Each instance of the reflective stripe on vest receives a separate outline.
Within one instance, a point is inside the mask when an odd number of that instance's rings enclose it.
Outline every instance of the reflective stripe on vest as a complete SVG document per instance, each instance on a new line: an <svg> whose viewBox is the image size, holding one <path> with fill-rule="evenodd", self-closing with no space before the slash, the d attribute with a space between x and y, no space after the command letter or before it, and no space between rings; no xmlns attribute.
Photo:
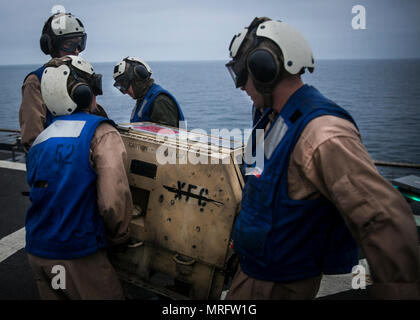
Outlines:
<svg viewBox="0 0 420 320"><path fill-rule="evenodd" d="M32 146L34 146L47 140L51 138L66 137L70 137L77 138L80 134L86 122L87 121L72 121L56 120L49 126L43 131L41 133L35 140Z"/></svg>
<svg viewBox="0 0 420 320"><path fill-rule="evenodd" d="M264 140L264 152L266 159L270 159L272 154L277 147L288 130L288 127L284 120L280 117L272 126L270 130Z"/></svg>
<svg viewBox="0 0 420 320"><path fill-rule="evenodd" d="M133 109L131 117L131 122L140 122L140 120L138 121L134 121L132 120L136 118L138 119L142 119L143 110L148 101L147 97L146 99L145 97L142 102L141 106L138 112L137 113L138 108L137 107L137 103L136 105Z"/></svg>

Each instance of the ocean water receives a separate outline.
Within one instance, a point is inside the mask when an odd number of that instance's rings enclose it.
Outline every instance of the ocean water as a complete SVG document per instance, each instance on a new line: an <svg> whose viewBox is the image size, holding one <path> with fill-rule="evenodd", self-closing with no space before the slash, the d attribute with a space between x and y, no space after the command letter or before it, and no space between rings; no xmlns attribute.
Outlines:
<svg viewBox="0 0 420 320"><path fill-rule="evenodd" d="M315 73L303 75L303 81L319 89L323 94L349 111L357 122L365 146L374 160L399 162L420 163L420 60L321 60L316 62ZM201 128L210 133L210 129L235 128L246 129L251 127L251 109L252 103L245 92L235 88L223 61L200 61L180 62L149 62L156 82L170 91L177 99L182 108L189 129ZM35 65L21 65L17 66L0 66L0 128L19 129L18 114L21 98L21 84L26 74L39 67ZM113 63L93 63L94 70L103 75L103 88L104 94L97 99L114 121L118 123L128 122L134 102L129 96L121 94L112 84ZM408 174L420 175L420 169L406 169L378 167L381 173L389 179ZM2 133L0 137L0 142L9 141L15 137Z"/></svg>

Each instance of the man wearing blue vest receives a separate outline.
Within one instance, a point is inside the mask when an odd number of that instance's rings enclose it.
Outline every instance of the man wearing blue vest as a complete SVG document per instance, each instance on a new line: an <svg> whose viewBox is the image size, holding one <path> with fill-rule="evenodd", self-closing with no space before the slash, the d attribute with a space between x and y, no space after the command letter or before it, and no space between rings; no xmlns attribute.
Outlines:
<svg viewBox="0 0 420 320"><path fill-rule="evenodd" d="M303 83L300 76L307 68L311 73L314 69L314 60L309 45L298 31L286 23L265 18L255 18L250 25L233 38L229 49L232 60L226 65L237 87L247 92L259 112L253 128L264 130L264 167L248 169L241 207L232 232L233 246L241 264L232 282L227 299L314 299L318 291L322 274L348 274L358 262L358 247L362 250L368 261L373 282L370 292L374 298L393 299L419 299L420 265L417 233L411 209L402 196L378 172L362 143L357 126L349 113L324 96L315 88Z"/></svg>
<svg viewBox="0 0 420 320"><path fill-rule="evenodd" d="M127 57L115 65L113 76L115 81L114 86L120 90L124 94L129 94L133 99L137 100L136 104L132 111L130 122L137 122L148 121L170 126L175 127L179 127L179 122L185 120L181 109L176 99L171 93L154 82L154 79L151 78L152 71L149 65L140 59L133 57Z"/></svg>
<svg viewBox="0 0 420 320"><path fill-rule="evenodd" d="M58 13L49 17L45 23L42 32L40 40L40 46L42 51L53 58L62 57L66 55L77 55L85 49L87 37L84 27L81 21L70 13ZM27 75L22 86L22 100L19 112L19 120L21 131L22 144L26 151L28 150L35 139L43 129L51 123L52 116L46 107L41 95L40 84L45 66L44 65ZM100 105L96 104L92 108L91 112L106 117L106 113Z"/></svg>
<svg viewBox="0 0 420 320"><path fill-rule="evenodd" d="M75 56L67 56L52 60L46 65L41 82L42 97L48 109L54 116L50 125L38 135L28 152L26 165L31 204L25 217L26 239L26 249L29 261L34 271L41 299L123 299L124 295L116 273L108 259L106 249L124 246L129 241L129 224L132 213L132 200L126 173L127 154L122 140L113 122L106 118L91 114L90 110L96 103L96 95L102 94L101 83L101 75L95 74L91 65L82 58Z"/></svg>

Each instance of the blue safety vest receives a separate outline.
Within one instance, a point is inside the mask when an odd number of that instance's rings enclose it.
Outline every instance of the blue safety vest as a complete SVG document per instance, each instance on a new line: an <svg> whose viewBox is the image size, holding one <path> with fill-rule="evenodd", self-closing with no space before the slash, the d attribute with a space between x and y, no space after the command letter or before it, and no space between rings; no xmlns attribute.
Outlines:
<svg viewBox="0 0 420 320"><path fill-rule="evenodd" d="M24 83L28 77L33 74L35 74L39 80L41 82L44 70L45 70L45 65L42 66L34 71L33 71L26 76L24 80ZM53 116L49 110L47 108L46 111L46 120L44 125L44 129L49 126L52 122Z"/></svg>
<svg viewBox="0 0 420 320"><path fill-rule="evenodd" d="M85 256L93 253L107 245L103 220L98 213L96 184L97 176L89 161L89 152L92 138L99 124L108 120L104 118L80 112L70 115L55 117L51 125L40 133L29 150L26 163L27 173L27 180L30 187L30 195L31 205L27 212L25 219L26 233L26 250L33 255L49 259L72 259Z"/></svg>
<svg viewBox="0 0 420 320"><path fill-rule="evenodd" d="M184 117L181 109L177 101L173 95L168 91L164 89L160 86L154 83L147 92L144 99L141 102L137 103L133 110L131 115L130 122L137 122L150 121L152 112L152 106L155 99L159 94L163 93L167 95L172 98L172 99L176 104L178 108L179 116L179 121L184 121Z"/></svg>
<svg viewBox="0 0 420 320"><path fill-rule="evenodd" d="M264 167L261 175L249 175L243 191L242 208L236 220L232 233L235 251L238 255L243 272L257 279L278 282L292 282L324 274L349 273L358 260L358 247L347 228L338 210L323 196L314 200L293 200L288 195L287 173L290 156L305 126L314 118L325 115L332 115L346 119L355 124L351 116L344 110L323 96L313 87L304 85L291 96L264 136ZM268 118L268 112L262 116Z"/></svg>

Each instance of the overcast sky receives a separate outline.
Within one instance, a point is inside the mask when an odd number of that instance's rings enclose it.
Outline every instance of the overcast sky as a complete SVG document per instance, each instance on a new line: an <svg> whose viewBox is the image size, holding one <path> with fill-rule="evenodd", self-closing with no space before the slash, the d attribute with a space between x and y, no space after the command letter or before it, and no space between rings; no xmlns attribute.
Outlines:
<svg viewBox="0 0 420 320"><path fill-rule="evenodd" d="M267 16L273 19L286 21L301 31L313 49L315 59L405 58L420 58L420 0L251 0L232 1L226 0L129 0L125 1L97 0L60 0L46 1L2 0L0 4L0 41L1 45L0 64L20 64L45 62L47 58L39 49L39 39L44 22L50 16L52 8L56 5L63 5L65 9L80 18L84 24L88 35L87 48L82 57L92 62L110 61L115 62L128 55L137 56L147 61L172 60L228 60L228 46L233 35L237 33L257 16ZM356 30L352 29L352 8L356 5L363 5L366 10L366 30Z"/></svg>

